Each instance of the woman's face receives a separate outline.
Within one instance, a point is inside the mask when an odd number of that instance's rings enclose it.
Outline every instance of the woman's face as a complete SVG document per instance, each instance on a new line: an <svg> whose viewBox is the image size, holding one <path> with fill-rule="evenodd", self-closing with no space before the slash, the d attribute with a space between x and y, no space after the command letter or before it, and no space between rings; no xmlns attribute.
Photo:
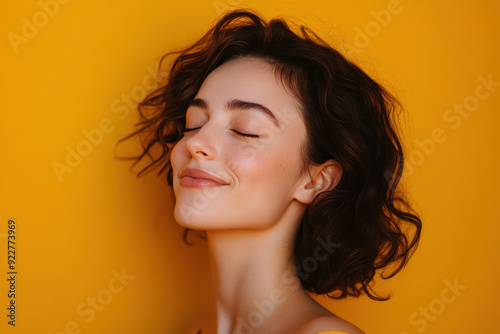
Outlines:
<svg viewBox="0 0 500 334"><path fill-rule="evenodd" d="M171 154L171 162L173 170L173 186L176 199L175 218L180 225L198 230L219 229L256 229L269 227L280 219L294 200L301 174L302 158L300 148L306 141L306 129L300 113L297 100L278 82L270 64L261 58L246 57L231 60L218 67L206 78L186 113L186 129L194 129L185 133L183 138L175 145ZM196 168L219 178L218 183L205 179L206 175L196 174Z"/></svg>

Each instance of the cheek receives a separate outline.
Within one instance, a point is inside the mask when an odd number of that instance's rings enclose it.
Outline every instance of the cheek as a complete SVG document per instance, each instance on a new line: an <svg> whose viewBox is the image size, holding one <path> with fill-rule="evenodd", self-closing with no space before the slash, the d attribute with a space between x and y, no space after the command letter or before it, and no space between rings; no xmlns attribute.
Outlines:
<svg viewBox="0 0 500 334"><path fill-rule="evenodd" d="M243 184L255 188L265 187L276 191L276 186L285 183L289 183L294 173L294 156L297 155L284 148L257 146L247 146L236 151L229 156L228 162L231 169Z"/></svg>
<svg viewBox="0 0 500 334"><path fill-rule="evenodd" d="M182 139L174 145L170 154L170 160L174 173L177 167L182 161L183 157L185 156L185 152L181 148L184 147L183 141Z"/></svg>
<svg viewBox="0 0 500 334"><path fill-rule="evenodd" d="M174 145L170 153L170 158L169 158L173 174L173 188L175 193L177 190L177 184L179 181L177 177L180 168L185 165L188 158L184 149L185 145L182 140Z"/></svg>

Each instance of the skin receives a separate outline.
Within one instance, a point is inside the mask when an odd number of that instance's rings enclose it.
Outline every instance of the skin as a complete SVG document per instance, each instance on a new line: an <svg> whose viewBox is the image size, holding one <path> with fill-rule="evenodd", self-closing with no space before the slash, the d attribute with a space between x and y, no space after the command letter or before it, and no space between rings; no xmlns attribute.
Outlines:
<svg viewBox="0 0 500 334"><path fill-rule="evenodd" d="M228 61L211 72L194 98L205 100L205 105L197 104L188 108L186 116L186 128L193 128L174 147L171 154L174 193L176 198L175 217L180 226L206 231L216 298L216 316L203 323L203 334L272 333L293 333L302 334L317 333L323 330L343 330L350 333L362 333L358 328L336 316L318 303L301 287L295 274L292 256L294 236L307 206L319 192L335 188L343 170L333 159L321 165L305 164L307 170L302 170L300 146L307 141L306 129L300 111L300 103L277 79L271 65L261 58L245 57ZM228 185L188 187L181 184L180 172L186 167L203 169L225 180ZM267 114L256 109L238 110L226 109L226 103L235 99L261 104L271 111L279 125ZM260 136L254 139L241 133Z"/></svg>

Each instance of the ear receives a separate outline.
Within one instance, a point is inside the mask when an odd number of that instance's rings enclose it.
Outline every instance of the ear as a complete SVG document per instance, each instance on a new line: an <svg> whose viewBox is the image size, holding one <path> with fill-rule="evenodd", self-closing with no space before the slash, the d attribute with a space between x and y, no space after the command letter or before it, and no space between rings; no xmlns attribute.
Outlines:
<svg viewBox="0 0 500 334"><path fill-rule="evenodd" d="M300 202L306 204L310 204L319 193L332 190L336 187L342 176L342 168L338 162L332 159L320 165L310 165L307 172L305 172L303 177L296 189L294 198Z"/></svg>

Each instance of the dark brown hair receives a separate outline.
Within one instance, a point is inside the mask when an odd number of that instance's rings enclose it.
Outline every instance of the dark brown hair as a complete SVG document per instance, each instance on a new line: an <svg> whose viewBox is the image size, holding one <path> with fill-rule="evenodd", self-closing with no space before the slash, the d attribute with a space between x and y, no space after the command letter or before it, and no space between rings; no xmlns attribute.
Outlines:
<svg viewBox="0 0 500 334"><path fill-rule="evenodd" d="M140 120L136 131L124 138L120 142L139 134L143 135L143 149L140 155L128 158L135 160L134 165L147 156L152 160L138 175L155 167L159 168L158 175L165 174L169 185L172 186L171 149L183 136L186 110L209 73L229 59L246 56L261 57L273 65L276 73L302 104L302 114L308 134L307 146L303 148L304 162L320 164L334 158L342 167L342 178L334 190L320 193L308 207L299 227L295 242L294 254L297 267L314 260L314 268L299 276L303 287L310 292L336 298L366 294L372 299L385 300L389 298L377 295L371 288L378 270L383 269L382 278L392 277L404 267L418 244L421 231L421 220L413 211L400 190L399 182L403 171L403 150L396 131L396 116L402 108L398 100L356 65L352 63L305 26L300 26L300 32L294 33L284 20L276 18L267 23L254 11L239 9L226 14L198 41L185 49L168 53L160 60L160 68L168 56L177 55L169 68L167 81L146 97L139 105ZM326 242L336 244L335 249L327 258L319 260L316 250ZM154 157L151 153L155 147L160 148L160 154Z"/></svg>

